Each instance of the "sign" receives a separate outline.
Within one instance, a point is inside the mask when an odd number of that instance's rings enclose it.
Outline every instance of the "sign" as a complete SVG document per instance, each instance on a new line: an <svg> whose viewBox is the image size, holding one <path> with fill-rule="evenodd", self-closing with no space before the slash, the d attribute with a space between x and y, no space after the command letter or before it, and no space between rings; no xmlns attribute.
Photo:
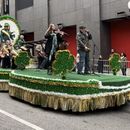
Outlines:
<svg viewBox="0 0 130 130"><path fill-rule="evenodd" d="M1 15L0 20L0 38L1 42L6 43L7 39L9 42L10 40L12 44L15 44L17 41L20 35L20 30L18 25L14 19L8 16L5 17L5 16L2 17Z"/></svg>
<svg viewBox="0 0 130 130"><path fill-rule="evenodd" d="M4 16L5 14L9 14L9 0L3 0L3 12Z"/></svg>

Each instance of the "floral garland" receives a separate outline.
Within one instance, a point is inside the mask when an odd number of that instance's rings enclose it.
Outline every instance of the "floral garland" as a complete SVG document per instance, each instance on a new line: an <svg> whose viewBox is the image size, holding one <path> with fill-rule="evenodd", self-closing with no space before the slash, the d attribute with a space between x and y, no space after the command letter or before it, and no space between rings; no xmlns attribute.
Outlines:
<svg viewBox="0 0 130 130"><path fill-rule="evenodd" d="M116 91L111 92L107 92L103 93L102 92L97 94L93 94L81 95L74 95L73 93L73 95L65 93L60 93L56 92L58 93L54 92L44 91L45 92L38 90L36 90L28 88L23 87L23 86L12 83L9 83L10 86L14 86L18 88L21 88L28 91L33 92L38 92L42 94L47 94L48 96L48 94L52 95L65 96L66 98L66 96L78 99L80 98L84 99L88 98L99 97L108 95L112 95L121 93L125 93L129 92L130 94L130 87L124 90L123 89L119 91L115 92Z"/></svg>

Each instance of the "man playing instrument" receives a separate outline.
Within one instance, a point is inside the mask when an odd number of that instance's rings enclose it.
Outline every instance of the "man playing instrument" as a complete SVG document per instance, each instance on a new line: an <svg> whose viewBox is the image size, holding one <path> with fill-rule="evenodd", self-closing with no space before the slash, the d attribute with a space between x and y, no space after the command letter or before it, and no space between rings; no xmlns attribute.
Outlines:
<svg viewBox="0 0 130 130"><path fill-rule="evenodd" d="M47 62L48 61L46 55L44 51L44 47L41 45L37 45L36 48L36 52L38 63L38 69L44 69Z"/></svg>
<svg viewBox="0 0 130 130"><path fill-rule="evenodd" d="M90 47L89 40L91 39L91 35L86 29L86 27L82 26L79 27L79 32L77 34L77 40L78 46L77 44L77 49L79 56L79 63L77 65L77 73L80 74L88 74L90 70L89 65L89 57ZM84 73L82 72L83 70L84 67Z"/></svg>

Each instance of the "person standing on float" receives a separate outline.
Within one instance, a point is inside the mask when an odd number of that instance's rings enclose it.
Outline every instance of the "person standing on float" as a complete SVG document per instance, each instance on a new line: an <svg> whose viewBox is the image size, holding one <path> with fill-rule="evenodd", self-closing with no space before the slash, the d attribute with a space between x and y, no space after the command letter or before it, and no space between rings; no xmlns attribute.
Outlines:
<svg viewBox="0 0 130 130"><path fill-rule="evenodd" d="M77 34L77 40L78 46L77 44L77 49L79 56L79 63L77 65L77 73L80 74L88 74L90 70L89 63L89 57L90 47L89 40L91 39L91 35L86 29L86 27L82 26L79 27L79 32ZM83 70L84 67L84 73L82 72Z"/></svg>
<svg viewBox="0 0 130 130"><path fill-rule="evenodd" d="M48 69L48 74L51 74L52 68L52 62L54 61L55 57L55 53L57 49L58 46L57 41L57 36L55 32L56 27L55 26L54 24L50 24L48 29L47 30L45 34L45 37L47 40L45 47L45 52L46 56L48 59L48 61L46 65ZM46 60L45 61L46 63Z"/></svg>

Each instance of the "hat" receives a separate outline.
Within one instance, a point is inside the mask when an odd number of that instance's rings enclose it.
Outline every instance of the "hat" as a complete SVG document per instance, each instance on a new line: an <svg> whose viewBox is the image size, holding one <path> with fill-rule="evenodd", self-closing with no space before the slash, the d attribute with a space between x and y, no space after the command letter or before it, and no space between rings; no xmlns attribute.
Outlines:
<svg viewBox="0 0 130 130"><path fill-rule="evenodd" d="M85 29L86 27L82 25L78 27L80 28L78 29Z"/></svg>
<svg viewBox="0 0 130 130"><path fill-rule="evenodd" d="M4 27L9 27L10 26L7 22L6 24L5 22Z"/></svg>

